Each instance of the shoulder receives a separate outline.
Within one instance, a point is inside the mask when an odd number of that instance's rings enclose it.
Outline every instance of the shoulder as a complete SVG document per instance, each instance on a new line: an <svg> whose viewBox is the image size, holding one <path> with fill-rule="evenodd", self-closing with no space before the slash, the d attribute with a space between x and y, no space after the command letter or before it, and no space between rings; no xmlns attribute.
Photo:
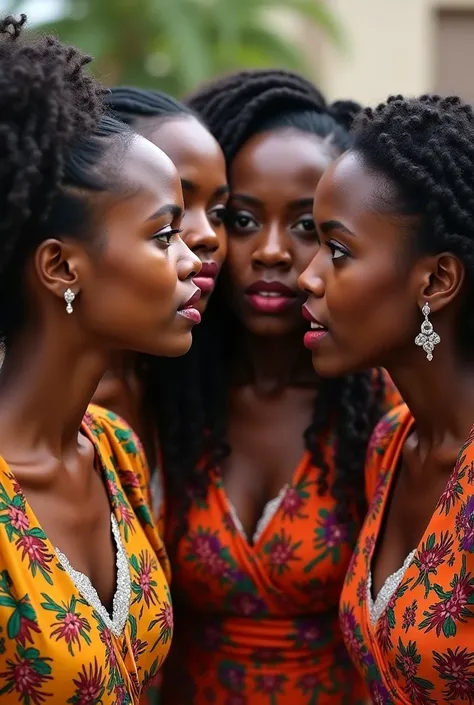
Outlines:
<svg viewBox="0 0 474 705"><path fill-rule="evenodd" d="M388 470L387 464L390 465L390 457L393 452L397 450L401 441L405 434L407 427L412 423L413 419L407 406L403 403L396 406L383 416L376 426L371 436L368 447L366 459L365 473L367 500L370 501L375 490L380 472L383 466Z"/></svg>
<svg viewBox="0 0 474 705"><path fill-rule="evenodd" d="M100 453L114 460L114 464L120 475L131 472L136 475L136 482L146 488L149 481L149 471L143 447L137 435L127 423L115 413L92 404L88 408L83 422L95 438Z"/></svg>
<svg viewBox="0 0 474 705"><path fill-rule="evenodd" d="M127 455L139 456L144 453L142 445L138 437L126 421L113 412L93 404L90 404L84 417L84 423L98 440L99 442L106 439L109 444L116 450Z"/></svg>

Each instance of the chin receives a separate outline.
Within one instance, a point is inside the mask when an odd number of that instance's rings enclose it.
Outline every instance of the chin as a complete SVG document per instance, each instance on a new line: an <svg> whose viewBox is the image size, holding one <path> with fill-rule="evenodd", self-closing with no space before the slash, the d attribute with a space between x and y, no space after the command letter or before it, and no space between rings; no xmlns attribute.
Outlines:
<svg viewBox="0 0 474 705"><path fill-rule="evenodd" d="M312 355L312 360L313 368L320 377L333 378L339 378L368 368L357 365L351 365L349 361L337 360L337 358L325 355L320 355L313 352Z"/></svg>
<svg viewBox="0 0 474 705"><path fill-rule="evenodd" d="M164 344L163 338L151 349L149 348L143 352L159 357L179 357L185 355L190 350L193 341L191 330L189 333L176 336L173 340L169 340Z"/></svg>
<svg viewBox="0 0 474 705"><path fill-rule="evenodd" d="M300 332L300 328L295 329L294 325L288 324L288 321L284 321L275 317L268 317L263 317L258 320L243 320L243 324L244 328L254 335L261 337L284 337L293 334L302 338L304 332Z"/></svg>

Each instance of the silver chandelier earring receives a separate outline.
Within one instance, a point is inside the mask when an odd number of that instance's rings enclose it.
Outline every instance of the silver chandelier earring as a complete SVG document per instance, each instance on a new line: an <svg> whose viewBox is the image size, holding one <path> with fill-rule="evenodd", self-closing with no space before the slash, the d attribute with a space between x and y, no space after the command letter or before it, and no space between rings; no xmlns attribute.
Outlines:
<svg viewBox="0 0 474 705"><path fill-rule="evenodd" d="M76 296L73 291L69 288L64 292L64 299L66 303L66 311L69 315L73 313L73 308L72 304L76 297Z"/></svg>
<svg viewBox="0 0 474 705"><path fill-rule="evenodd" d="M415 339L415 345L422 347L426 354L428 361L432 361L434 348L441 340L439 335L434 331L432 323L429 319L430 309L429 304L426 302L422 309L422 314L425 316L421 326L421 331Z"/></svg>

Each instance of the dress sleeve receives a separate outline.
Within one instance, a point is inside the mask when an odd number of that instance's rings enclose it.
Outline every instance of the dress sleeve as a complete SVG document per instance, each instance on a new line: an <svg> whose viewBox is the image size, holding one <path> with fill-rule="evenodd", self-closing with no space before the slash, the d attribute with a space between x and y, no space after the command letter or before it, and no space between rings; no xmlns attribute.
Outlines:
<svg viewBox="0 0 474 705"><path fill-rule="evenodd" d="M150 474L144 450L138 437L125 421L115 414L102 408L91 405L85 420L98 440L100 447L113 456L114 464L121 485L163 569L168 582L170 581L170 568L168 559L152 509L150 482Z"/></svg>

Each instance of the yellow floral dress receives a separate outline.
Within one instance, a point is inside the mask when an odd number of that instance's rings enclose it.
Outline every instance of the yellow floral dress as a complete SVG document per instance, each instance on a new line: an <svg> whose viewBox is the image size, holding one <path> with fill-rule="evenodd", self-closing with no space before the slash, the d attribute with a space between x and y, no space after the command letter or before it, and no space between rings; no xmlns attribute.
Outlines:
<svg viewBox="0 0 474 705"><path fill-rule="evenodd" d="M8 465L0 457L0 704L42 705L48 703L79 705L136 705L147 686L156 675L166 657L171 641L173 626L172 610L168 587L168 564L162 544L154 527L146 499L148 474L143 452L136 436L116 415L96 407L90 407L82 425L82 431L95 446L97 461L110 499L111 525L117 552L117 583L111 615L107 612L87 577L75 571L64 555L49 542Z"/></svg>

